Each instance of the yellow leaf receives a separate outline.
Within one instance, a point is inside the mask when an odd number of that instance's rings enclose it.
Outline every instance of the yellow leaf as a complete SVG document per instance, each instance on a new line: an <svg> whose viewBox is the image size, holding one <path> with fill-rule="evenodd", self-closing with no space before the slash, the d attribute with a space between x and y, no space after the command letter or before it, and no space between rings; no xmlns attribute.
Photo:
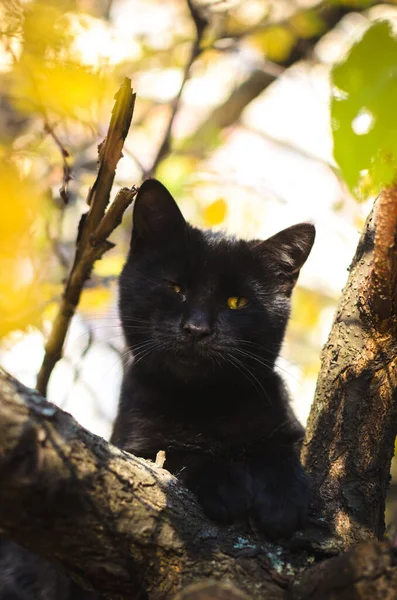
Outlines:
<svg viewBox="0 0 397 600"><path fill-rule="evenodd" d="M41 314L43 306L43 299L41 293L40 287L34 279L32 279L31 266L27 257L8 257L0 256L1 267L0 274L0 338L15 330L24 330L30 325L38 326L41 321Z"/></svg>
<svg viewBox="0 0 397 600"><path fill-rule="evenodd" d="M227 210L227 206L226 202L223 198L219 198L206 207L203 214L205 226L208 227L212 227L217 225L223 222L226 216Z"/></svg>
<svg viewBox="0 0 397 600"><path fill-rule="evenodd" d="M264 31L254 34L249 38L251 42L263 52L268 59L281 62L288 58L292 49L296 42L296 37L292 31L286 27L276 25L265 29Z"/></svg>
<svg viewBox="0 0 397 600"><path fill-rule="evenodd" d="M60 62L38 59L33 56L25 56L21 62L14 68L12 89L13 101L18 110L27 113L35 112L50 111L58 115L84 119L89 118L92 110L97 106L98 100L103 100L114 87L110 77L106 77L92 69L82 66L75 62Z"/></svg>
<svg viewBox="0 0 397 600"><path fill-rule="evenodd" d="M294 327L300 329L307 331L313 330L318 324L322 309L329 303L329 299L325 297L319 292L311 290L298 286L295 291L292 306L292 311L291 320Z"/></svg>
<svg viewBox="0 0 397 600"><path fill-rule="evenodd" d="M94 267L96 276L104 277L115 276L119 275L124 264L126 259L125 256L118 254L107 256L96 262Z"/></svg>
<svg viewBox="0 0 397 600"><path fill-rule="evenodd" d="M109 305L114 296L112 288L106 287L102 287L84 288L79 304L79 310L90 313L96 312L96 313L104 311Z"/></svg>
<svg viewBox="0 0 397 600"><path fill-rule="evenodd" d="M21 176L17 168L12 162L0 162L0 187L1 191L0 202L0 257L7 255L13 255L19 251L22 245L24 247L31 245L31 240L30 233L38 215L44 208L45 203L35 182L30 178Z"/></svg>
<svg viewBox="0 0 397 600"><path fill-rule="evenodd" d="M306 11L302 11L297 13L290 18L290 23L297 35L302 38L309 38L314 36L319 35L324 31L326 27L324 22L322 18L318 15L316 11L312 10L308 10Z"/></svg>
<svg viewBox="0 0 397 600"><path fill-rule="evenodd" d="M38 249L39 238L38 233L41 217L47 213L47 205L45 199L41 194L37 184L32 178L22 176L15 164L8 160L4 160L0 165L0 310L0 338L14 330L26 329L27 325L40 325L42 312L46 300L44 291L39 280L40 272L45 272L45 266L40 263L40 269L35 268L34 259L40 261ZM0 148L0 153L6 158L6 148Z"/></svg>
<svg viewBox="0 0 397 600"><path fill-rule="evenodd" d="M64 15L58 8L44 1L36 0L25 6L24 14L23 35L24 43L24 52L31 53L42 56L47 49L60 49L62 45L65 48L67 30Z"/></svg>

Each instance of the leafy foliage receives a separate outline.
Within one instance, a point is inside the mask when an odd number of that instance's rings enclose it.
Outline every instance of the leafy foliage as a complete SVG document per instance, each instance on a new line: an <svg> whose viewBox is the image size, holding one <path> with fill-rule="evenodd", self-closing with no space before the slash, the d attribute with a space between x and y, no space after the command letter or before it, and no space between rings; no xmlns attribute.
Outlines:
<svg viewBox="0 0 397 600"><path fill-rule="evenodd" d="M27 113L38 112L45 115L49 114L83 118L87 118L89 111L97 100L105 95L106 89L113 89L112 81L104 73L82 64L81 58L74 47L75 32L78 15L64 11L71 8L72 2L67 0L60 3L54 3L37 0L25 6L22 30L22 50L13 70L11 90L13 99L18 109Z"/></svg>
<svg viewBox="0 0 397 600"><path fill-rule="evenodd" d="M0 149L3 159L0 163L1 196L0 203L1 218L0 223L0 327L0 337L16 329L23 329L30 325L38 325L49 289L44 285L40 285L40 261L43 249L41 228L48 206L45 198L34 180L23 175L15 164L5 159L5 149ZM40 219L36 218L39 213Z"/></svg>
<svg viewBox="0 0 397 600"><path fill-rule="evenodd" d="M332 71L333 93L331 107L332 128L334 144L334 156L350 189L360 199L366 199L368 195L378 193L382 186L390 184L396 176L397 160L397 121L395 117L395 108L397 104L397 40L388 22L381 20L368 29L360 41L354 45L344 61L336 65Z"/></svg>

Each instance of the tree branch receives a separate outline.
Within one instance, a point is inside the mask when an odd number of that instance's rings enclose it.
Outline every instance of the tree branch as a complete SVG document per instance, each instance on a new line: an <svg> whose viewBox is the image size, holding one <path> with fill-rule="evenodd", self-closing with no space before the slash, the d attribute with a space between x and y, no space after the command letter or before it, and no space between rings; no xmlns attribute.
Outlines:
<svg viewBox="0 0 397 600"><path fill-rule="evenodd" d="M390 600L397 595L397 575L393 565L393 549L387 544L365 544L346 555L329 559L308 570L310 564L325 557L325 552L313 545L280 547L259 539L241 527L220 528L206 519L192 496L173 476L149 462L121 451L80 427L71 416L46 401L35 391L27 388L0 369L0 533L58 566L78 583L111 598L123 599L170 600L179 591L178 600L287 600L332 599L335 590L344 590L349 598L380 600Z"/></svg>
<svg viewBox="0 0 397 600"><path fill-rule="evenodd" d="M63 172L63 176L61 188L59 190L60 196L64 204L67 205L69 201L69 191L68 186L69 182L72 178L72 170L68 162L69 152L63 144L58 136L55 131L54 128L47 119L48 118L44 117L44 131L49 134L55 143L59 150L62 158Z"/></svg>
<svg viewBox="0 0 397 600"><path fill-rule="evenodd" d="M88 195L87 202L90 208L87 214L81 219L74 263L66 283L65 288L50 335L45 347L45 356L37 378L37 389L45 396L50 376L55 365L61 357L64 343L69 326L78 304L85 281L89 278L95 261L114 245L106 239L119 223L125 209L132 201L136 192L135 188L131 190L125 189L117 195L110 208L106 213L117 164L122 155L122 148L130 127L134 106L135 96L132 92L130 80L126 78L117 94L107 135L99 148L99 168L96 180Z"/></svg>
<svg viewBox="0 0 397 600"><path fill-rule="evenodd" d="M263 68L253 70L244 82L235 88L223 104L216 107L188 138L182 141L178 148L178 152L191 153L202 158L214 147L222 130L235 124L240 118L244 109L279 77L280 73L274 68L277 64L281 69L286 69L298 62L306 59L316 44L326 32L334 28L341 19L350 11L348 7L326 3L321 3L316 7L310 8L309 11L315 11L325 24L325 31L317 32L306 38L297 37L296 42L289 55L286 59L274 62L272 70L266 70L266 62ZM260 32L279 24L287 24L283 21L278 23L267 23L260 27Z"/></svg>
<svg viewBox="0 0 397 600"><path fill-rule="evenodd" d="M304 462L313 479L314 487L319 490L319 502L327 519L334 524L337 532L348 546L361 540L382 536L384 532L384 510L397 427L397 305L395 301L397 274L397 251L395 240L397 229L397 194L394 186L381 194L368 218L350 269L350 275L341 297L330 335L322 353L322 364L315 397L310 415L302 454Z"/></svg>
<svg viewBox="0 0 397 600"><path fill-rule="evenodd" d="M187 63L184 70L181 84L178 92L171 105L171 113L168 123L158 150L151 167L148 171L148 175L152 176L155 172L158 166L163 159L167 157L171 149L171 136L173 124L178 111L181 99L185 85L189 78L192 65L201 53L201 41L208 23L206 19L199 13L192 0L187 0L187 4L196 30L196 37L193 43Z"/></svg>
<svg viewBox="0 0 397 600"><path fill-rule="evenodd" d="M257 580L257 590L251 597L263 598L266 592L281 600L286 580L272 573L265 543L246 537L235 529L221 530L206 519L192 496L167 472L145 461L121 451L80 427L72 417L46 401L36 392L27 388L0 370L0 529L3 534L62 567L64 571L81 584L93 588L106 596L121 598L140 598L144 589L150 599L168 598L186 585L210 574L215 579L227 578L250 595L250 581Z"/></svg>
<svg viewBox="0 0 397 600"><path fill-rule="evenodd" d="M376 600L395 600L397 592L397 571L394 567L395 563L394 553L388 542L372 543L367 542L359 545L347 553L318 564L309 569L294 581L288 600Z"/></svg>

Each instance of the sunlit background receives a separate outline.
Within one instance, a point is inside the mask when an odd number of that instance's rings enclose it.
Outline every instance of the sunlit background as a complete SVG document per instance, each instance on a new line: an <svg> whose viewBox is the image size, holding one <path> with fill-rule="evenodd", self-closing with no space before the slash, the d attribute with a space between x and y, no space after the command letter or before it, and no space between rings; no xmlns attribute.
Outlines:
<svg viewBox="0 0 397 600"><path fill-rule="evenodd" d="M365 1L255 0L192 0L190 6L183 0L1 0L0 13L0 364L28 385L34 386L62 286L73 259L77 227L81 214L86 211L85 197L96 175L97 146L106 133L115 94L125 76L131 78L137 97L131 130L117 172L113 196L121 186L138 185L146 175L154 175L170 188L186 217L196 226L219 228L242 237L266 237L294 223L310 219L317 227L317 240L294 295L293 314L278 367L289 384L297 414L305 422L313 396L319 359L361 230L373 198L360 202L348 192L332 155L329 71L376 18L396 19L397 7ZM70 330L63 359L57 365L50 382L49 399L75 415L79 422L94 432L107 437L115 410L125 354L117 314L116 283L130 239L131 211L111 239L117 244L96 266ZM197 39L196 22L206 22L198 52L192 52ZM170 123L170 153L158 154ZM354 124L358 131L366 126L365 114Z"/></svg>

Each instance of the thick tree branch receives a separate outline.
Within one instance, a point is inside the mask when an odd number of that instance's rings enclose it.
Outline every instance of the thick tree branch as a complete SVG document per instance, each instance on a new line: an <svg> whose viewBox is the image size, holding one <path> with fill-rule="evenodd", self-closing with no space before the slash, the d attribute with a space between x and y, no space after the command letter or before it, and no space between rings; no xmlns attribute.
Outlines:
<svg viewBox="0 0 397 600"><path fill-rule="evenodd" d="M167 472L148 462L121 451L80 427L72 417L46 401L35 391L27 388L0 369L0 533L56 564L80 584L100 592L106 597L119 599L171 600L179 591L178 600L287 600L333 599L335 590L344 590L349 598L382 600L394 598L397 593L397 576L393 564L393 549L387 544L365 544L347 555L329 559L309 569L308 565L326 556L319 546L290 544L290 548L273 545L238 527L219 528L206 519L192 496ZM213 583L202 582L209 577Z"/></svg>
<svg viewBox="0 0 397 600"><path fill-rule="evenodd" d="M378 198L366 224L350 269L350 275L341 297L332 329L322 354L322 366L308 425L306 439L303 449L303 459L313 479L315 488L319 490L319 501L328 520L333 523L347 546L364 539L383 536L384 528L384 508L397 429L397 304L395 300L397 271L397 250L395 242L397 227L397 195L394 185Z"/></svg>
<svg viewBox="0 0 397 600"><path fill-rule="evenodd" d="M248 596L247 596L238 590L231 584L225 584L207 581L196 584L193 584L184 589L181 593L176 596L174 600L249 600Z"/></svg>
<svg viewBox="0 0 397 600"><path fill-rule="evenodd" d="M88 195L87 202L90 208L88 212L81 221L74 263L66 283L64 292L60 302L50 335L45 347L45 356L37 380L37 389L45 396L50 376L55 365L62 355L63 346L70 323L77 307L84 284L89 277L95 261L114 245L106 239L119 223L124 211L134 198L136 190L123 189L116 197L108 211L106 213L117 164L122 155L122 148L130 127L136 95L132 93L130 80L126 78L116 96L116 101L112 114L107 136L99 148L99 168L97 177Z"/></svg>
<svg viewBox="0 0 397 600"><path fill-rule="evenodd" d="M395 600L397 593L397 571L395 567L395 555L388 542L378 543L371 543L367 542L359 545L347 553L318 564L309 569L293 582L288 600Z"/></svg>
<svg viewBox="0 0 397 600"><path fill-rule="evenodd" d="M72 417L45 401L38 393L26 388L0 370L0 531L4 535L58 564L79 583L95 589L108 597L137 598L144 592L151 599L169 598L186 585L209 575L215 579L224 578L233 582L253 598L263 598L266 592L274 599L281 598L287 581L272 571L265 543L244 536L237 530L220 530L205 518L192 496L167 472L119 450L78 426ZM251 581L257 581L257 590L250 594Z"/></svg>

